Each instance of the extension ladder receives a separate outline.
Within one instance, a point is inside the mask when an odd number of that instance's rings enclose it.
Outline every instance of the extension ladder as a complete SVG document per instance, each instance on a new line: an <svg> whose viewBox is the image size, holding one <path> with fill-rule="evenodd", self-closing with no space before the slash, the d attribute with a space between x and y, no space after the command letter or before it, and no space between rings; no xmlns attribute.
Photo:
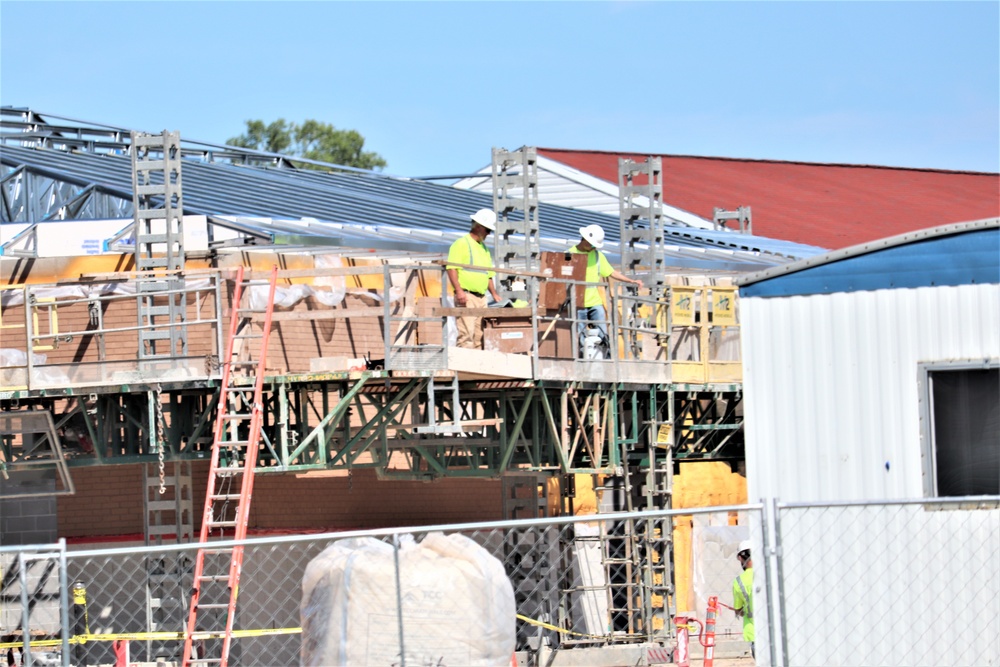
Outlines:
<svg viewBox="0 0 1000 667"><path fill-rule="evenodd" d="M261 432L263 404L263 381L278 269L273 267L268 281L244 280L244 268L240 266L235 282L226 354L222 366L222 377L204 511L199 540L202 546L197 553L185 638L182 666L187 667L196 664L228 665L244 550L242 545L223 548L207 547L210 538L220 538L230 531L235 541L246 537L253 483ZM265 304L254 304L259 298L264 285L269 287ZM252 322L262 312L262 331L255 331ZM225 614L225 631L220 638L221 616Z"/></svg>

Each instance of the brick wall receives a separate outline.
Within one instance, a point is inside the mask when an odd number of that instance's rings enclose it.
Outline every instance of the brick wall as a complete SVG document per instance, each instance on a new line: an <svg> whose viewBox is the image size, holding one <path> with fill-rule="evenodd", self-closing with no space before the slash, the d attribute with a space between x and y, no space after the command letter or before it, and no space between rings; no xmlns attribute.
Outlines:
<svg viewBox="0 0 1000 667"><path fill-rule="evenodd" d="M38 323L36 333L41 335L74 332L73 340L55 342L51 339L44 339L40 344L51 345L52 349L37 351L46 357L47 364L61 364L100 361L98 338L85 332L92 329L88 304L84 302L57 307L54 321L45 307L38 308ZM196 320L205 318L214 312L214 294L202 293L199 299L189 293L186 312L188 321L188 355L193 356L207 356L215 353L215 327L207 323L195 324ZM138 356L138 333L134 331L109 332L104 336L105 361L135 361ZM105 302L102 313L103 329L134 328L137 323L137 303L133 298ZM25 331L23 327L6 333L3 347L26 351ZM5 325L24 323L25 309L22 305L8 307L3 310L2 317Z"/></svg>
<svg viewBox="0 0 1000 667"><path fill-rule="evenodd" d="M445 479L432 482L378 480L372 469L358 469L349 476L338 472L313 472L299 477L263 475L256 478L250 525L256 528L367 528L497 520L502 519L501 488L499 480L471 479Z"/></svg>
<svg viewBox="0 0 1000 667"><path fill-rule="evenodd" d="M295 373L309 371L311 358L318 357L336 357L359 358L370 354L372 358L384 357L384 327L381 307L374 301L358 294L346 294L344 301L335 310L343 309L358 310L370 308L373 315L347 318L307 321L282 321L274 324L269 340L267 367L273 372ZM290 310L295 313L331 309L309 298L298 303ZM392 311L398 314L398 304Z"/></svg>
<svg viewBox="0 0 1000 667"><path fill-rule="evenodd" d="M252 531L330 530L497 520L502 519L501 486L498 479L446 479L430 482L377 480L374 470L362 469L351 474L329 471L313 472L303 475L257 475L249 525ZM143 506L143 474L141 465L107 465L70 468L77 494L58 497L58 536L70 538L142 534L144 529ZM208 462L199 462L192 465L195 530L199 527L204 502Z"/></svg>
<svg viewBox="0 0 1000 667"><path fill-rule="evenodd" d="M349 290L342 303L331 309L311 296L298 302L290 309L277 309L282 312L301 313L350 309L353 314L348 318L312 320L282 320L274 323L268 353L268 369L272 372L297 373L309 371L311 358L339 356L357 358L370 354L375 359L384 355L383 291L381 274L341 277ZM86 302L60 305L56 311L57 325L51 328L47 309L38 310L38 333L76 332L72 340L59 342L50 350L42 351L50 365L98 361L98 338L87 333L91 316ZM215 327L203 323L214 311L214 293L187 294L188 355L198 357L216 354ZM401 315L404 306L415 307L417 297L427 293L439 293L440 285L435 271L424 271L410 276L407 282L393 287L404 290L406 297L391 304L393 315ZM135 361L138 355L138 334L134 331L106 334L104 339L105 361ZM134 327L137 323L136 302L133 298L103 302L102 316L105 329ZM234 284L231 279L222 282L223 329L227 326ZM24 321L24 305L3 309L4 322L19 323ZM14 333L4 346L24 350L23 330ZM403 280L406 275L394 273L395 282ZM283 280L280 289L289 288Z"/></svg>
<svg viewBox="0 0 1000 667"><path fill-rule="evenodd" d="M58 497L58 524L59 536L68 538L90 536L142 534L144 530L143 479L142 467L138 465L103 465L105 466L73 467L69 471L76 491L74 495Z"/></svg>

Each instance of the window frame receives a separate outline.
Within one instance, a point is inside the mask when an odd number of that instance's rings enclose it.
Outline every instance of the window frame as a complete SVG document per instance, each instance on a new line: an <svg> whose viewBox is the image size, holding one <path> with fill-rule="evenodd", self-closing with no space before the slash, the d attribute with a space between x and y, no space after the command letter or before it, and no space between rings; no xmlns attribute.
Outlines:
<svg viewBox="0 0 1000 667"><path fill-rule="evenodd" d="M950 498L954 496L941 496L938 492L936 451L937 447L933 405L933 373L970 370L1000 370L1000 359L964 359L918 363L918 398L920 406L920 428L922 471L922 479L924 498Z"/></svg>

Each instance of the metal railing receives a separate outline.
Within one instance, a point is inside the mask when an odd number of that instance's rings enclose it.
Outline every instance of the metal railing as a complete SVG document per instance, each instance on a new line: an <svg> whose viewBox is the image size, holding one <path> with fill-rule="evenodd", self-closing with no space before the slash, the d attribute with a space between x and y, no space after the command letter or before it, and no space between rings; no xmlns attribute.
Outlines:
<svg viewBox="0 0 1000 667"><path fill-rule="evenodd" d="M135 288L137 274L96 276L74 283L2 286L3 372L0 376L0 392L213 379L219 376L217 365L226 308L225 289L229 269L204 269L177 275L181 288L160 295L183 294L189 302L183 325L188 332L188 357L139 362L135 356L141 331L169 332L170 322L133 326L141 294ZM555 378L613 381L653 381L661 376L656 369L671 368L672 381L694 382L739 381L739 324L734 314L727 324L718 323L718 306L712 304L715 291L735 301L733 288L683 287L687 306L682 318L669 287L660 301L620 283L606 290L606 317L600 322L584 322L574 305L580 292L595 284L523 271L497 269L498 276L525 282L526 308L498 308L490 321L499 325L516 315L518 331L527 345L517 351L530 356L529 372L534 379ZM430 372L448 369L455 328L452 305L444 265L387 265L281 270L278 294L284 299L273 321L294 338L297 324L347 321L372 323L382 340L354 353L374 359L382 370ZM607 330L606 348L596 355L586 348L584 327L591 324ZM545 286L567 297L561 308L534 307ZM420 312L420 302L433 301L431 312ZM287 368L289 374L311 372L309 367ZM311 328L301 334L313 340L316 334ZM311 297L326 308L305 303ZM354 306L343 303L349 293Z"/></svg>

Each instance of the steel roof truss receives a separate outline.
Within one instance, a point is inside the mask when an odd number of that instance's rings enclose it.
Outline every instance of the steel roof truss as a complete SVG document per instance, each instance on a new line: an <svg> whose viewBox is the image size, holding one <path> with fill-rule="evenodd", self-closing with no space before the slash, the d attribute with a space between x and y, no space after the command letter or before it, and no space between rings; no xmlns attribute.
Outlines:
<svg viewBox="0 0 1000 667"><path fill-rule="evenodd" d="M17 234L10 240L0 245L0 256L8 256L28 258L38 258L37 245L38 241L37 236L37 231L38 223L33 223Z"/></svg>

